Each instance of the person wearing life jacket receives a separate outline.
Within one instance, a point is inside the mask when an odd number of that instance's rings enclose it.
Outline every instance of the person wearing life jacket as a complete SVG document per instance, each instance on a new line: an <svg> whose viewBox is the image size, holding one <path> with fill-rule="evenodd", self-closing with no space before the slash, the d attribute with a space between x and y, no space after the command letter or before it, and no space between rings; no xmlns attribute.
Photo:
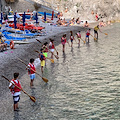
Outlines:
<svg viewBox="0 0 120 120"><path fill-rule="evenodd" d="M45 62L46 58L44 54L43 53L43 52L44 51L42 47L40 50L39 58L41 62L41 71L43 74L43 67L45 66Z"/></svg>
<svg viewBox="0 0 120 120"><path fill-rule="evenodd" d="M20 82L19 82L18 77L19 77L19 73L14 73L14 79L11 80L10 84L9 84L9 88L12 93L13 96L14 105L13 105L14 111L18 111L18 103L20 99L20 94L21 94L20 92L22 89ZM18 86L19 88L15 87ZM14 83L15 85L13 85ZM17 85L15 86L15 85ZM19 89L20 88L20 89Z"/></svg>
<svg viewBox="0 0 120 120"><path fill-rule="evenodd" d="M47 57L48 51L48 46L47 48L48 42L45 42L42 47L44 56ZM46 64L46 59L45 61L45 66Z"/></svg>
<svg viewBox="0 0 120 120"><path fill-rule="evenodd" d="M54 40L50 38L49 49L51 52L51 58L53 58L54 48L55 50Z"/></svg>
<svg viewBox="0 0 120 120"><path fill-rule="evenodd" d="M85 37L86 44L88 42L89 44L89 40L90 30L92 29L88 29L86 33L86 39ZM87 40L87 41L86 42L86 40Z"/></svg>
<svg viewBox="0 0 120 120"><path fill-rule="evenodd" d="M81 34L79 30L77 33L78 44L80 47L80 44Z"/></svg>
<svg viewBox="0 0 120 120"><path fill-rule="evenodd" d="M98 25L94 27L94 36L97 40L98 38L98 29L102 34L102 32L99 27L99 25Z"/></svg>
<svg viewBox="0 0 120 120"><path fill-rule="evenodd" d="M35 74L36 70L34 63L34 59L32 58L31 58L27 68L28 69L28 73L30 77L30 81L31 79L30 83L30 87L34 86L33 85L33 82L35 78Z"/></svg>
<svg viewBox="0 0 120 120"><path fill-rule="evenodd" d="M61 39L61 41L63 48L63 52L65 52L65 43L67 42L66 39L66 34L64 34Z"/></svg>
<svg viewBox="0 0 120 120"><path fill-rule="evenodd" d="M73 42L74 38L73 33L74 32L70 31L71 35L70 36L71 43L71 47L73 47Z"/></svg>

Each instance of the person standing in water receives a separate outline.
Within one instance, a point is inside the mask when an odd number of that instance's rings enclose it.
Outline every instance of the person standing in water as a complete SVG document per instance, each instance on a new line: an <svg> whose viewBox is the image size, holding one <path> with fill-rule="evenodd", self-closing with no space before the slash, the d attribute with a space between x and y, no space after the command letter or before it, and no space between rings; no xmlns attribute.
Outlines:
<svg viewBox="0 0 120 120"><path fill-rule="evenodd" d="M48 55L47 56L48 52L48 46L47 48L48 42L45 42L42 47L44 56L47 57ZM45 67L46 65L46 59L45 61Z"/></svg>
<svg viewBox="0 0 120 120"><path fill-rule="evenodd" d="M74 32L70 31L71 35L70 36L71 43L71 47L73 47L73 42L74 38L73 33Z"/></svg>
<svg viewBox="0 0 120 120"><path fill-rule="evenodd" d="M81 34L79 30L76 35L77 35L78 43L79 47L80 45Z"/></svg>
<svg viewBox="0 0 120 120"><path fill-rule="evenodd" d="M14 73L14 78L11 81L9 85L9 88L13 96L13 101L14 101L13 109L14 109L14 111L19 111L18 103L20 99L20 95L21 93L20 92L22 88L20 82L19 82L18 77L19 77L19 73ZM12 84L15 84L15 85ZM17 85L15 86L15 85ZM18 88L18 87L20 87ZM17 86L17 87L16 86ZM19 89L20 88L20 89Z"/></svg>
<svg viewBox="0 0 120 120"><path fill-rule="evenodd" d="M40 51L42 53L39 54L39 58L41 62L41 71L43 75L43 68L45 65L45 61L46 59L44 54L43 53L44 50L41 48Z"/></svg>
<svg viewBox="0 0 120 120"><path fill-rule="evenodd" d="M63 48L63 54L65 51L65 45L67 41L66 40L66 34L64 34L61 39L61 41Z"/></svg>
<svg viewBox="0 0 120 120"><path fill-rule="evenodd" d="M90 31L92 29L88 29L86 33L86 38L85 39L86 43L89 43L89 39Z"/></svg>
<svg viewBox="0 0 120 120"><path fill-rule="evenodd" d="M27 70L28 68L28 73L30 76L30 81L31 79L30 83L30 87L34 86L33 85L33 82L35 78L35 73L36 69L34 65L34 59L32 58L31 57L30 62L28 65Z"/></svg>
<svg viewBox="0 0 120 120"><path fill-rule="evenodd" d="M98 38L98 29L101 33L103 32L99 29L99 25L98 25L94 27L94 36L97 40Z"/></svg>
<svg viewBox="0 0 120 120"><path fill-rule="evenodd" d="M55 50L54 40L50 38L49 49L51 52L51 57L53 60L54 48Z"/></svg>

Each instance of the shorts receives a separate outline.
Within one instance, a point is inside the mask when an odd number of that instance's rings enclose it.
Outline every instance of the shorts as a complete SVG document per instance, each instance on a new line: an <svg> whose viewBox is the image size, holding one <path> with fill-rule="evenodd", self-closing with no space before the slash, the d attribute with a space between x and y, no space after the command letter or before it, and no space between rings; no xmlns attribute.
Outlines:
<svg viewBox="0 0 120 120"><path fill-rule="evenodd" d="M45 66L45 60L42 60L41 62L41 66Z"/></svg>
<svg viewBox="0 0 120 120"><path fill-rule="evenodd" d="M62 45L65 45L65 42L62 42Z"/></svg>
<svg viewBox="0 0 120 120"><path fill-rule="evenodd" d="M89 36L90 35L86 35L87 39Z"/></svg>
<svg viewBox="0 0 120 120"><path fill-rule="evenodd" d="M78 38L79 41L81 38Z"/></svg>
<svg viewBox="0 0 120 120"><path fill-rule="evenodd" d="M51 52L54 52L54 49L50 49Z"/></svg>
<svg viewBox="0 0 120 120"><path fill-rule="evenodd" d="M73 40L70 41L73 42Z"/></svg>
<svg viewBox="0 0 120 120"><path fill-rule="evenodd" d="M17 104L19 102L20 98L19 94L18 96L13 96L14 105L15 104Z"/></svg>
<svg viewBox="0 0 120 120"><path fill-rule="evenodd" d="M98 34L99 33L95 30L94 29L94 33Z"/></svg>
<svg viewBox="0 0 120 120"><path fill-rule="evenodd" d="M30 74L30 78L31 80L35 79L35 74Z"/></svg>
<svg viewBox="0 0 120 120"><path fill-rule="evenodd" d="M46 52L44 53L43 53L46 58L47 56L47 52Z"/></svg>

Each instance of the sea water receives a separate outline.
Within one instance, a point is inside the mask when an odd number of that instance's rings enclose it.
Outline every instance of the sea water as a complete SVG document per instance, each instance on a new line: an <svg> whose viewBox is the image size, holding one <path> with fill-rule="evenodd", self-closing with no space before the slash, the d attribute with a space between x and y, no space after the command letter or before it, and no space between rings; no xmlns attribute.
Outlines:
<svg viewBox="0 0 120 120"><path fill-rule="evenodd" d="M30 100L28 96L22 93L20 103L19 101L20 108L20 112L13 112L11 103L13 102L11 98L7 103L3 102L3 108L1 112L1 120L60 120L120 120L120 41L119 37L120 29L120 23L115 23L115 24L102 29L103 33L108 33L108 35L99 32L99 37L98 42L94 41L92 37L90 37L90 44L85 44L81 41L80 48L74 40L73 48L69 47L66 43L65 54L62 53L62 45L58 45L56 48L59 52L59 60L55 60L54 64L47 60L47 65L44 69L44 77L48 78L49 82L47 84L43 82L41 78L37 74L34 83L34 89L29 89L29 84L30 80L27 74L21 78L27 81L24 88L28 93L36 98L36 103L34 103ZM86 33L82 32L82 38L84 39ZM40 73L40 67L36 70ZM94 33L91 31L92 35Z"/></svg>

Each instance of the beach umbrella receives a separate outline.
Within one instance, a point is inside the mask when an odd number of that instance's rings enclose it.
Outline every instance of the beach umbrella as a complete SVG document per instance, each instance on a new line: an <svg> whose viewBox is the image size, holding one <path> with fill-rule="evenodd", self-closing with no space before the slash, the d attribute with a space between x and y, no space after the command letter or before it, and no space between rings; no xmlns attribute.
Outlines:
<svg viewBox="0 0 120 120"><path fill-rule="evenodd" d="M0 21L2 25L3 15L1 11L1 21Z"/></svg>
<svg viewBox="0 0 120 120"><path fill-rule="evenodd" d="M16 12L14 15L14 28L16 29L17 28L16 23L17 23L16 18Z"/></svg>
<svg viewBox="0 0 120 120"><path fill-rule="evenodd" d="M37 12L36 13L36 18L35 16L36 21L36 25L38 23L38 19Z"/></svg>
<svg viewBox="0 0 120 120"><path fill-rule="evenodd" d="M25 33L25 11L23 15L24 16L22 16L24 29L24 35Z"/></svg>
<svg viewBox="0 0 120 120"><path fill-rule="evenodd" d="M46 21L46 12L44 12L44 21Z"/></svg>
<svg viewBox="0 0 120 120"><path fill-rule="evenodd" d="M25 26L25 12L24 12L23 16L22 20L23 18L23 26Z"/></svg>
<svg viewBox="0 0 120 120"><path fill-rule="evenodd" d="M51 20L53 20L54 15L54 11L52 11L52 15Z"/></svg>
<svg viewBox="0 0 120 120"><path fill-rule="evenodd" d="M2 24L0 22L0 37L2 35L2 31L1 30Z"/></svg>

